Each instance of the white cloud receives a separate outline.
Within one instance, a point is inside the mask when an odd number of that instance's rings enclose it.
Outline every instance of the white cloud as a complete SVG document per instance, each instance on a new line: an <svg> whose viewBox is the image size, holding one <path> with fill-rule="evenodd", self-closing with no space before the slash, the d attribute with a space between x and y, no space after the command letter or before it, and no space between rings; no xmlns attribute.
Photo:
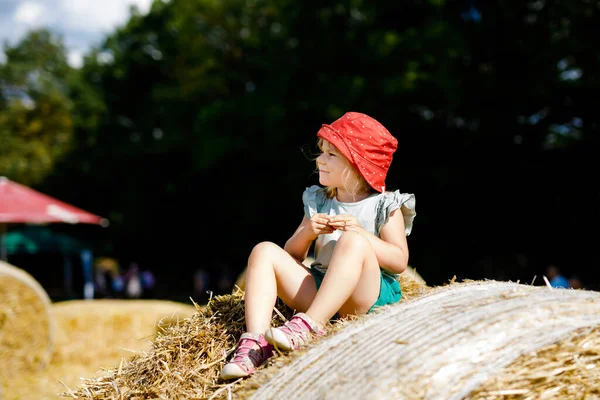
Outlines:
<svg viewBox="0 0 600 400"><path fill-rule="evenodd" d="M25 24L30 26L34 26L44 22L42 16L44 13L44 7L40 4L35 2L27 1L20 4L16 10L14 14L14 18L16 22Z"/></svg>
<svg viewBox="0 0 600 400"><path fill-rule="evenodd" d="M12 45L20 41L29 29L46 27L61 35L69 52L68 57L69 63L75 67L80 67L85 53L89 50L91 46L97 44L117 27L126 23L129 17L129 7L135 5L143 15L149 11L153 0L28 0L24 1L14 0L0 0L0 42L6 41ZM0 50L0 62L4 59Z"/></svg>
<svg viewBox="0 0 600 400"><path fill-rule="evenodd" d="M135 4L142 13L146 13L149 9L151 4L151 0L132 0L128 1L120 0L58 0L60 9L66 11L64 22L66 29L75 31L96 32L101 32L108 33L118 25L125 23L129 14L129 7Z"/></svg>

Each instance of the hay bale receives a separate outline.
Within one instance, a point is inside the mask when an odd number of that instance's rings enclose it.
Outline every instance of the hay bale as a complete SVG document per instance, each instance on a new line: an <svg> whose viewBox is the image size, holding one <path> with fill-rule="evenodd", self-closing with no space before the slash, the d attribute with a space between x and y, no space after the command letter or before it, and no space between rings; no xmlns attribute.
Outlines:
<svg viewBox="0 0 600 400"><path fill-rule="evenodd" d="M587 327L574 332L559 342L551 344L521 356L471 393L470 399L484 400L491 399L530 399L534 398L549 399L582 399L591 400L600 398L600 325L593 328Z"/></svg>
<svg viewBox="0 0 600 400"><path fill-rule="evenodd" d="M225 394L224 389L247 384L248 380L237 381L226 385L219 381L220 370L234 349L238 339L245 328L243 290L235 290L232 294L213 297L206 306L182 324L168 328L153 341L151 350L144 354L135 355L123 364L108 371L104 377L86 379L81 387L61 394L66 397L96 400L112 399L121 395L125 398L157 398L161 397L183 399L200 398L204 399ZM408 276L400 276L403 287L403 298L412 298L425 294L428 288ZM293 311L279 301L273 312L272 326L276 326L293 316ZM329 327L329 334L341 329L347 321L342 320ZM271 359L289 359L292 357L280 355ZM267 369L266 364L261 370Z"/></svg>
<svg viewBox="0 0 600 400"><path fill-rule="evenodd" d="M218 378L222 366L233 350L244 328L244 315L243 292L237 291L230 295L214 296L205 307L182 323L167 327L164 332L158 334L149 351L135 355L113 369L107 370L105 376L85 379L82 386L62 392L61 396L79 399L106 400L118 398L137 399L153 399L157 398L180 399L206 399L222 386ZM279 303L273 313L274 321L279 323L292 316L292 311Z"/></svg>
<svg viewBox="0 0 600 400"><path fill-rule="evenodd" d="M44 369L49 363L52 352L54 336L54 322L50 312L51 302L46 292L38 282L29 274L23 270L0 260L0 374L1 384L5 385L9 378L25 371L38 371Z"/></svg>
<svg viewBox="0 0 600 400"><path fill-rule="evenodd" d="M218 374L243 330L243 292L213 298L206 308L181 324L168 329L154 341L152 350L144 355L137 355L99 378L86 379L80 388L62 394L66 397L94 400L120 398L222 399L227 398L248 399L279 398L287 395L295 398L379 398L418 399L428 398L461 399L541 398L558 399L578 397L595 398L598 390L600 310L600 292L556 290L507 282L476 281L431 288L408 284L402 302L373 314L350 321L344 321L331 328L332 332L309 347L286 356L278 355L248 379L225 383L218 381ZM273 313L275 326L291 316L291 311L279 303ZM574 378L578 380L576 388L580 396L568 394Z"/></svg>
<svg viewBox="0 0 600 400"><path fill-rule="evenodd" d="M508 282L480 281L449 285L432 290L424 296L386 308L381 312L359 319L334 335L318 342L288 364L282 366L251 394L243 394L253 399L290 398L299 399L332 398L359 399L422 399L426 398L455 399L469 398L471 393L522 355L530 353L567 338L581 329L590 329L600 326L600 293L591 291L557 290ZM587 391L597 390L597 379L582 383ZM539 399L537 387L527 387ZM600 368L597 357L590 366ZM561 398L559 386L554 391Z"/></svg>
<svg viewBox="0 0 600 400"><path fill-rule="evenodd" d="M77 363L82 364L92 364L107 360L114 362L124 357L128 358L137 352L144 352L151 348L151 343L159 333L171 326L182 322L198 311L193 305L161 300L96 299L92 301L88 300L73 300L58 302L53 305L52 310L56 324L56 349L52 360L53 364ZM110 367L110 365L97 365L97 367Z"/></svg>
<svg viewBox="0 0 600 400"><path fill-rule="evenodd" d="M53 303L51 310L55 323L54 353L46 370L20 374L12 378L3 393L3 400L20 400L24 399L47 400L60 398L57 395L67 387L75 387L81 383L81 377L89 377L103 374L102 369L118 366L121 360L130 358L135 354L142 354L151 348L151 341L155 339L158 332L163 332L162 327L175 325L196 313L197 309L191 304L158 300L132 300L98 299L94 300L72 300Z"/></svg>

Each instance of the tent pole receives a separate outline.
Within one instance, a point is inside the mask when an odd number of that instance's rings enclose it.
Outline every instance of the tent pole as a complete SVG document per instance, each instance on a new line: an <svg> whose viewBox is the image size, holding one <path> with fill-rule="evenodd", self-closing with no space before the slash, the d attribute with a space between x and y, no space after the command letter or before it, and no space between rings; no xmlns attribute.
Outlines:
<svg viewBox="0 0 600 400"><path fill-rule="evenodd" d="M7 253L5 237L6 231L6 224L4 223L0 223L0 259L4 261L7 261Z"/></svg>

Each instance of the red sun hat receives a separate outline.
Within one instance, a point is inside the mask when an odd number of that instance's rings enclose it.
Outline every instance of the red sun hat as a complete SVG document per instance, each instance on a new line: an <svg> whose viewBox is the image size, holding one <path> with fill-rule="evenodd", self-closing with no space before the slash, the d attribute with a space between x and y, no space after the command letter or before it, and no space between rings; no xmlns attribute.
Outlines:
<svg viewBox="0 0 600 400"><path fill-rule="evenodd" d="M393 153L397 150L398 141L381 123L365 114L356 112L348 112L331 124L323 124L316 136L328 141L334 146L348 159L351 164L364 178L373 189L379 192L385 191L385 179L393 158Z"/></svg>

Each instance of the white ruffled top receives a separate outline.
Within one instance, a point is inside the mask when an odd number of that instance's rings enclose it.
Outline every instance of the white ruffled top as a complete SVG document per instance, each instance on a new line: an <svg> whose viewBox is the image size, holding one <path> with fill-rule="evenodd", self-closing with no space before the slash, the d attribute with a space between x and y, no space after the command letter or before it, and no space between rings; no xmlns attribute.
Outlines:
<svg viewBox="0 0 600 400"><path fill-rule="evenodd" d="M329 215L352 214L364 229L378 236L383 226L388 222L390 214L395 210L400 209L404 218L405 229L407 237L411 232L415 215L415 194L401 193L397 190L380 193L374 193L370 196L358 202L341 202L335 198L327 198L324 188L314 185L305 189L302 197L306 217L310 218L317 213L323 213ZM315 260L311 266L325 273L337 241L343 232L338 230L330 234L321 235L316 239L314 252ZM399 276L382 269L383 272L396 277Z"/></svg>

